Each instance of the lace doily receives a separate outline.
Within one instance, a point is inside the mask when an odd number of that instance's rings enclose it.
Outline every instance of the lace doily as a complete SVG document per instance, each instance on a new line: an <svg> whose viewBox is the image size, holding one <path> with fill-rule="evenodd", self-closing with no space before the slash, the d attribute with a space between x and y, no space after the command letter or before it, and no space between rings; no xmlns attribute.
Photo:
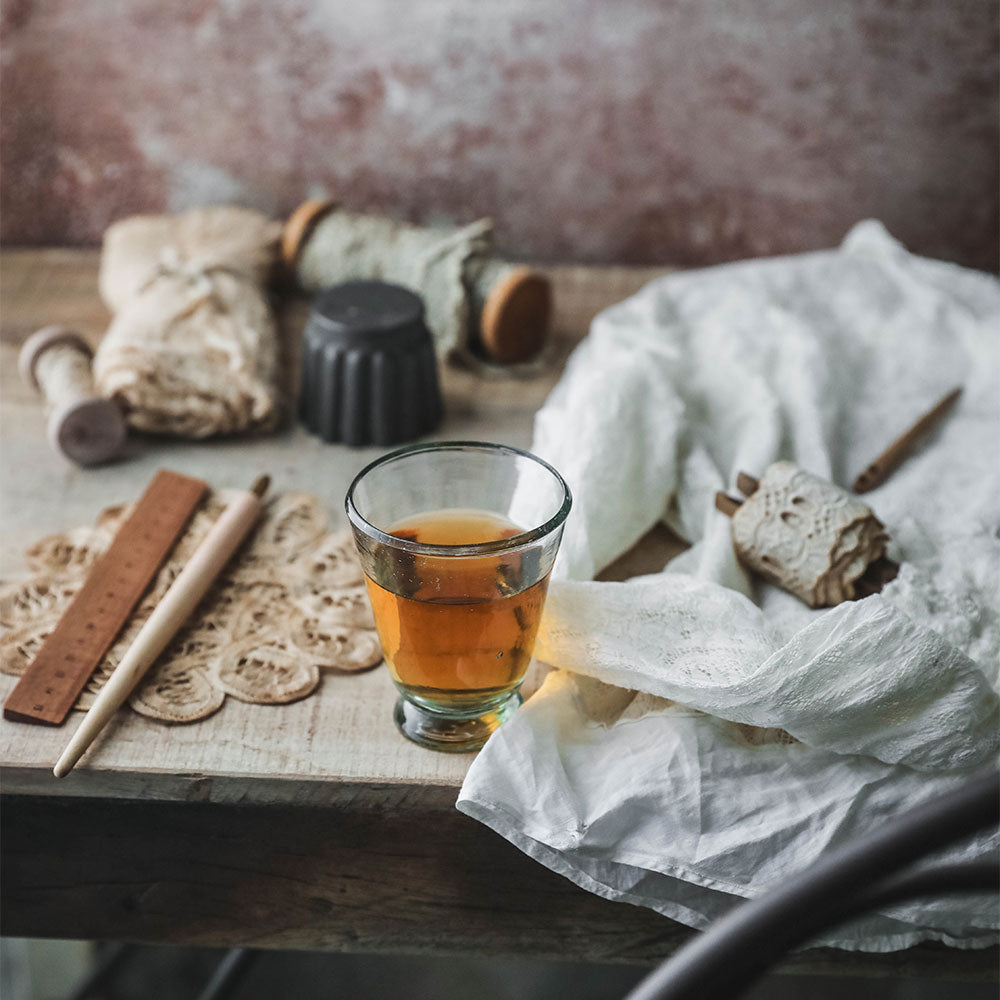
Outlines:
<svg viewBox="0 0 1000 1000"><path fill-rule="evenodd" d="M349 531L329 533L326 513L316 496L291 492L271 499L257 528L129 699L130 708L147 717L170 722L189 722L209 716L221 707L227 695L253 703L285 703L307 696L318 687L322 670L349 672L375 667L382 657L367 599L363 575ZM0 588L0 672L22 674L82 584L91 565L108 546L133 506L123 505L103 510L93 527L80 527L42 539L26 551L32 577ZM83 690L74 707L87 710L149 615L226 505L226 491L210 495L202 503L127 624Z"/></svg>

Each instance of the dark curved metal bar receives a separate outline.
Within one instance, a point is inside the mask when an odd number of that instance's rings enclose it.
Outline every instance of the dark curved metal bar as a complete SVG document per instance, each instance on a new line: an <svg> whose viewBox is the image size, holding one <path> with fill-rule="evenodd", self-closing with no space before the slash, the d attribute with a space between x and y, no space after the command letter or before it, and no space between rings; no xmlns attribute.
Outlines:
<svg viewBox="0 0 1000 1000"><path fill-rule="evenodd" d="M228 951L215 968L209 981L199 995L197 1000L228 1000L239 986L259 953L256 949L234 948Z"/></svg>
<svg viewBox="0 0 1000 1000"><path fill-rule="evenodd" d="M873 908L936 891L972 891L995 888L998 876L995 864L948 865L905 871L917 861L954 842L1000 822L1000 774L993 769L949 793L922 804L881 827L840 847L765 896L741 904L641 981L625 1000L731 1000L751 985L775 960L821 931Z"/></svg>
<svg viewBox="0 0 1000 1000"><path fill-rule="evenodd" d="M980 861L957 863L944 863L903 872L879 882L868 891L859 893L852 898L841 918L845 920L869 912L874 909L892 905L918 897L940 894L991 891L1000 893L1000 856L991 861Z"/></svg>

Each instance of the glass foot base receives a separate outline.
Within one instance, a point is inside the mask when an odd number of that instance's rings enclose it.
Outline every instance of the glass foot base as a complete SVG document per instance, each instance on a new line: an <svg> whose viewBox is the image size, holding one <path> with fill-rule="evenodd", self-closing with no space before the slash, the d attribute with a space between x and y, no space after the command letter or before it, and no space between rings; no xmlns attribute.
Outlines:
<svg viewBox="0 0 1000 1000"><path fill-rule="evenodd" d="M519 691L514 691L508 699L480 716L462 717L439 714L417 705L402 697L396 703L394 716L397 726L404 736L416 744L436 750L455 753L470 752L480 749L495 730L515 713L522 703L523 698Z"/></svg>

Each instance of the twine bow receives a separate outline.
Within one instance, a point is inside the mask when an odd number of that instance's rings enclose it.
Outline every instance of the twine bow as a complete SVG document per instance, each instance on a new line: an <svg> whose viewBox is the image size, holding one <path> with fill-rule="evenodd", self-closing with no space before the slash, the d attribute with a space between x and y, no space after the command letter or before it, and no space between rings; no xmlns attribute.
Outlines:
<svg viewBox="0 0 1000 1000"><path fill-rule="evenodd" d="M183 280L188 284L197 301L217 298L212 275L221 272L246 280L252 280L249 276L227 264L196 258L185 258L178 247L172 243L162 248L155 267L149 277L141 286L139 291L144 292L159 279L164 277Z"/></svg>

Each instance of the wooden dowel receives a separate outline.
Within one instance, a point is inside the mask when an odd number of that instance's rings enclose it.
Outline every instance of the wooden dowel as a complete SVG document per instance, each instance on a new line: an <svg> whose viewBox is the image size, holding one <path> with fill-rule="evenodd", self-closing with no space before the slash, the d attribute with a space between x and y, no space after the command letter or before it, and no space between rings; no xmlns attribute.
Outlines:
<svg viewBox="0 0 1000 1000"><path fill-rule="evenodd" d="M737 485L740 491L746 496L750 496L756 491L759 486L759 480L742 471L737 475Z"/></svg>
<svg viewBox="0 0 1000 1000"><path fill-rule="evenodd" d="M922 437L929 432L952 407L961 394L963 388L959 387L950 392L893 443L858 476L854 483L853 488L855 493L865 493L881 485L894 472L910 453Z"/></svg>
<svg viewBox="0 0 1000 1000"><path fill-rule="evenodd" d="M51 446L72 461L84 466L96 465L116 458L123 450L126 439L125 417L120 407L112 400L100 398L94 388L91 369L92 350L81 335L64 327L50 326L36 331L22 346L19 356L19 366L23 380L42 395L48 416L48 436Z"/></svg>
<svg viewBox="0 0 1000 1000"><path fill-rule="evenodd" d="M734 498L722 492L717 492L715 496L715 506L721 512L731 517L741 505L742 501Z"/></svg>
<svg viewBox="0 0 1000 1000"><path fill-rule="evenodd" d="M55 777L63 777L69 772L132 691L145 673L187 619L259 517L262 507L260 498L269 484L268 476L256 481L250 491L239 493L228 505L150 616L101 690L92 706L53 769Z"/></svg>

